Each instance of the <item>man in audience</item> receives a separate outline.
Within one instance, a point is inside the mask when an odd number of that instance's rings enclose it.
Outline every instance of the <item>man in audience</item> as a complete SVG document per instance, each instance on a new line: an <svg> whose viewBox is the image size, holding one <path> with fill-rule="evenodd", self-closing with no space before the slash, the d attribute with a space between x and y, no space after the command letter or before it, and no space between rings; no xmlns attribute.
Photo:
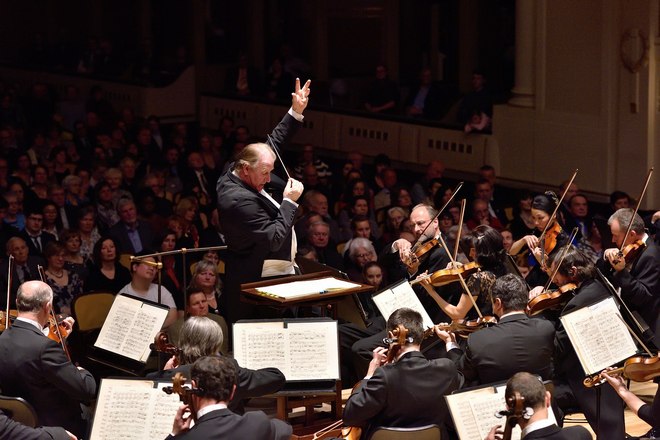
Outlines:
<svg viewBox="0 0 660 440"><path fill-rule="evenodd" d="M422 203L427 197L427 190L430 184L433 179L442 179L444 173L445 167L444 163L440 160L432 160L427 165L424 176L416 181L411 188L410 193L414 204Z"/></svg>
<svg viewBox="0 0 660 440"><path fill-rule="evenodd" d="M0 264L0 278L1 282L0 289L0 298L2 298L2 304L6 304L6 294L8 291L12 294L17 291L18 287L23 283L27 281L39 279L38 265L45 265L45 261L42 257L36 256L30 256L28 247L24 239L20 237L11 237L6 244L6 254L13 257L11 279L12 283L9 289L7 276L9 259L5 257Z"/></svg>
<svg viewBox="0 0 660 440"><path fill-rule="evenodd" d="M25 229L20 232L19 236L24 239L28 247L30 256L34 256L43 257L43 251L48 243L56 240L55 236L47 232L43 231L43 213L41 209L35 206L29 206L25 213Z"/></svg>
<svg viewBox="0 0 660 440"><path fill-rule="evenodd" d="M331 244L330 237L330 226L326 223L322 221L318 221L313 223L309 226L307 238L309 244L314 247L317 257L319 262L330 266L340 270L344 269L343 259L342 258L337 251L334 244Z"/></svg>
<svg viewBox="0 0 660 440"><path fill-rule="evenodd" d="M330 239L336 244L342 241L340 229L338 223L330 216L329 211L328 198L322 193L315 190L306 191L303 197L303 204L307 212L313 211L322 216L324 222L327 223L330 228Z"/></svg>
<svg viewBox="0 0 660 440"><path fill-rule="evenodd" d="M120 248L119 253L127 253L135 255L151 245L153 241L153 233L147 224L139 222L135 202L131 199L121 198L117 205L117 211L120 221L111 228L109 232L118 243Z"/></svg>

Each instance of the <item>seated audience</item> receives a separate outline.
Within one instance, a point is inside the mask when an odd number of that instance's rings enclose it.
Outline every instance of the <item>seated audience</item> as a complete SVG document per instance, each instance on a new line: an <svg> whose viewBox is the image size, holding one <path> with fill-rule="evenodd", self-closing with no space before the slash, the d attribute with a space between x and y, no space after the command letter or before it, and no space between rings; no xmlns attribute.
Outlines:
<svg viewBox="0 0 660 440"><path fill-rule="evenodd" d="M127 284L131 282L131 276L130 271L119 262L120 255L117 251L117 245L113 238L109 236L103 236L95 243L93 251L93 262L95 263L90 265L90 271L84 287L86 292L106 292L117 293Z"/></svg>

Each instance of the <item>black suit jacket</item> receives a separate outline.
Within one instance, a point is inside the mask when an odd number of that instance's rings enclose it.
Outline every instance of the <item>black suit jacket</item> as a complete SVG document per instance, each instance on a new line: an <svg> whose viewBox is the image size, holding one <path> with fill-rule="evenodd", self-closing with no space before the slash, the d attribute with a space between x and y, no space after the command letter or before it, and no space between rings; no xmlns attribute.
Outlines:
<svg viewBox="0 0 660 440"><path fill-rule="evenodd" d="M563 326L559 324L556 332L555 345L557 360L557 372L568 384L580 408L594 431L600 430L598 438L602 440L619 440L625 438L625 427L623 411L623 402L612 387L600 387L600 421L597 416L597 388L588 388L583 385L585 374L574 349ZM609 292L603 284L595 280L586 280L576 290L575 296L566 305L560 314L563 315L580 308L586 307L609 297Z"/></svg>
<svg viewBox="0 0 660 440"><path fill-rule="evenodd" d="M0 335L0 386L4 394L25 398L34 408L42 425L61 426L80 437L85 435L85 425L81 418L80 402L90 401L95 398L96 384L91 374L85 370L78 370L67 358L61 346L43 335L36 327L26 322L17 321Z"/></svg>
<svg viewBox="0 0 660 440"><path fill-rule="evenodd" d="M134 255L137 253L133 246L131 241L129 238L126 226L122 221L120 221L109 229L109 233L119 244L118 253L125 253ZM147 222L139 222L137 229L143 248L144 249L151 249L154 238L152 230Z"/></svg>
<svg viewBox="0 0 660 440"><path fill-rule="evenodd" d="M47 427L31 428L15 421L5 415L4 413L0 412L0 439L23 440L68 440L70 438L63 428L59 427Z"/></svg>
<svg viewBox="0 0 660 440"><path fill-rule="evenodd" d="M6 303L6 298L8 279L7 280L8 268L8 259L6 258L0 262L0 297L3 310ZM38 256L28 256L27 264L31 280L40 280L38 269L38 265L45 266L45 262L43 258ZM10 304L10 308L15 308L15 302L17 290L20 284L17 270L15 264L12 265L12 283L10 289L11 299Z"/></svg>
<svg viewBox="0 0 660 440"><path fill-rule="evenodd" d="M405 427L416 427L437 423L443 431L442 438L447 438L446 422L448 422L449 412L443 396L459 389L463 381L454 364L448 359L427 360L419 350L404 354L396 363L379 367L371 378L362 382L346 403L343 415L345 426L367 427L363 429L362 438L367 439L378 426Z"/></svg>
<svg viewBox="0 0 660 440"><path fill-rule="evenodd" d="M47 244L53 241L56 241L56 237L48 232L42 231L40 235L41 247L41 251L36 247L32 239L26 230L20 232L18 236L24 239L28 247L29 255L34 256L39 256L43 257L43 252L45 249Z"/></svg>
<svg viewBox="0 0 660 440"><path fill-rule="evenodd" d="M655 333L656 348L660 346L660 249L650 237L647 241L647 246L637 258L630 269L624 269L619 272L614 272L612 276L614 286L621 289L621 297L631 309L638 312Z"/></svg>
<svg viewBox="0 0 660 440"><path fill-rule="evenodd" d="M292 433L292 427L283 421L276 419L270 419L261 411L251 411L242 416L233 413L228 409L219 409L203 415L190 430L175 437L169 435L167 439L201 440L226 439L241 439L286 440L290 438Z"/></svg>
<svg viewBox="0 0 660 440"><path fill-rule="evenodd" d="M553 358L555 330L553 324L543 319L529 318L523 312L503 317L496 326L483 329L470 335L468 339L465 354L459 349L453 349L448 352L449 358L455 361L459 370L463 372L466 381L482 384L499 382L508 380L513 374L524 371L539 375L545 380L551 379L553 371Z"/></svg>
<svg viewBox="0 0 660 440"><path fill-rule="evenodd" d="M226 256L226 279L225 294L222 295L228 320L232 323L241 318L249 317L252 308L240 301L240 284L260 280L264 261L268 259L290 260L291 256L292 228L297 210L297 206L289 201L283 201L279 209L268 199L246 184L237 176L233 174L231 168L217 182L218 205L220 222L228 248ZM295 129L302 124L287 113L271 135L276 146L280 146L295 133Z"/></svg>
<svg viewBox="0 0 660 440"><path fill-rule="evenodd" d="M591 440L592 436L586 428L579 426L573 426L562 429L555 425L552 425L547 427L534 431L525 436L524 440L542 439L553 440Z"/></svg>
<svg viewBox="0 0 660 440"><path fill-rule="evenodd" d="M238 373L237 384L236 390L233 398L228 405L229 409L237 413L243 413L243 400L248 398L259 397L268 394L276 393L284 387L286 379L282 372L276 368L266 368L255 370L240 367L234 359L230 359ZM175 369L150 374L146 377L153 378L157 378L172 379L177 372L183 373L186 377L190 378L190 373L191 365L183 365Z"/></svg>

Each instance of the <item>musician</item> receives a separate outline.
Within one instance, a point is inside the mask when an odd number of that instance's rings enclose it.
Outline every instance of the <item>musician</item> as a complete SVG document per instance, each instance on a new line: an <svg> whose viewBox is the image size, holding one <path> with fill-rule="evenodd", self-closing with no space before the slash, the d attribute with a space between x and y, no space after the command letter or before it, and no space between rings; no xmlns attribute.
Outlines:
<svg viewBox="0 0 660 440"><path fill-rule="evenodd" d="M522 440L538 439L559 440L592 440L591 434L583 426L574 426L562 429L557 426L548 417L548 410L550 406L551 396L537 376L524 372L518 372L507 383L505 394L507 401L515 397L516 391L524 400L524 416L517 419L517 423L522 429ZM493 440L502 439L502 430L500 426L494 426L484 440ZM514 409L507 403L507 410Z"/></svg>
<svg viewBox="0 0 660 440"><path fill-rule="evenodd" d="M76 368L67 358L61 346L45 336L42 331L47 325L53 302L53 291L48 285L40 281L29 281L22 284L18 290L16 304L18 315L14 324L0 335L0 387L5 395L22 397L34 407L40 423L46 425L61 426L79 437L86 435L86 424L81 415L81 403L90 401L95 398L96 384L91 374L80 367ZM63 322L69 331L73 328L73 319L69 318Z"/></svg>
<svg viewBox="0 0 660 440"><path fill-rule="evenodd" d="M600 420L597 416L597 391L593 388L588 388L583 385L585 374L577 355L561 322L557 321L556 326L555 347L556 365L555 378L555 397L561 409L572 408L577 403L600 440L619 440L625 437L625 430L622 401L612 388L602 388L600 396ZM551 259L551 272L556 271L555 282L559 287L572 282L576 286L573 295L561 311L562 316L577 309L588 306L610 297L609 291L596 277L596 271L594 265L581 251L568 244L568 249L559 249ZM534 297L544 287L540 286L530 291L530 297ZM563 254L563 260L559 259Z"/></svg>
<svg viewBox="0 0 660 440"><path fill-rule="evenodd" d="M0 411L0 439L5 440L77 440L76 436L60 427L43 427L33 428L22 424L12 419Z"/></svg>
<svg viewBox="0 0 660 440"><path fill-rule="evenodd" d="M642 436L642 438L656 438L660 437L660 387L656 388L656 393L651 404L644 402L627 388L625 378L621 375L611 375L607 373L614 368L608 368L601 373L606 380L622 399L625 403L627 407L631 409L637 416L652 427L649 432Z"/></svg>
<svg viewBox="0 0 660 440"><path fill-rule="evenodd" d="M168 361L163 372L150 373L147 377L171 379L178 372L182 372L186 377L190 377L191 366L195 361L204 356L220 356L220 351L223 344L224 335L221 328L218 324L206 317L191 316L182 324L178 339L175 341L181 352ZM240 367L235 360L227 358L238 371L237 387L234 397L229 404L229 409L237 413L243 413L243 399L261 396L279 391L285 385L285 377L278 368L265 368L254 370Z"/></svg>
<svg viewBox="0 0 660 440"><path fill-rule="evenodd" d="M604 259L612 269L603 271L616 288L621 288L621 297L631 309L639 313L655 334L655 346L660 348L660 248L653 241L645 231L645 226L641 217L636 213L633 220L633 209L623 208L618 210L609 218L608 222L612 235L612 241L617 247L604 250ZM619 250L640 241L640 250L639 255L630 261L619 254ZM624 238L632 219L632 225L628 237Z"/></svg>
<svg viewBox="0 0 660 440"><path fill-rule="evenodd" d="M178 316L177 308L172 295L166 287L153 283L159 269L155 257L143 258L135 259L130 263L132 278L131 282L124 286L119 292L139 298L164 305L169 307L168 314L163 324L163 328L167 328L175 322ZM135 257L140 257L144 255L148 255L150 251L141 251ZM160 301L159 298L159 287L160 289Z"/></svg>
<svg viewBox="0 0 660 440"><path fill-rule="evenodd" d="M360 377L364 374L371 359L373 350L382 344L383 338L387 336L385 330L385 320L381 317L377 317L366 330L352 323L339 325L340 346L344 366L349 370L354 369L356 377ZM446 267L450 260L448 255L442 247L436 246L427 252L427 256L421 261L414 262L411 257L412 245L408 240L402 238L394 241L390 246L390 252L383 255L381 263L385 266L395 270L387 271L388 275L410 278L417 274L426 272L431 273ZM437 212L429 205L419 204L413 208L410 218L414 225L415 232L421 243L439 236L440 232L437 218L431 222ZM436 323L447 319L438 308L430 297L418 289L421 301ZM348 371L344 379L354 383L354 378Z"/></svg>
<svg viewBox="0 0 660 440"><path fill-rule="evenodd" d="M497 325L479 330L469 335L465 352L457 345L454 333L436 329L436 334L445 342L449 358L453 360L464 375L467 382L475 382L474 385L492 383L506 380L517 372L527 371L540 376L545 380L551 379L553 370L553 357L555 329L552 323L543 319L529 318L525 313L525 308L528 302L528 291L525 282L518 275L508 274L497 279L490 292L493 312L499 319Z"/></svg>
<svg viewBox="0 0 660 440"><path fill-rule="evenodd" d="M563 230L556 217L551 218L559 202L556 196L553 192L548 191L544 194L538 195L533 199L531 212L534 225L539 234L546 229L546 235L542 241L535 235L530 234L525 236L513 243L510 249L509 253L514 256L522 252L524 248L528 248L534 258L530 258L530 265L531 269L526 279L530 286L543 285L548 280L548 276L543 270L541 263L546 266L548 257L555 255L558 249L563 246L568 242L569 237Z"/></svg>
<svg viewBox="0 0 660 440"><path fill-rule="evenodd" d="M260 411L251 411L242 416L232 412L228 407L233 399L237 388L236 380L237 374L235 362L228 358L209 356L198 359L192 366L190 370L190 375L194 392L191 392L189 405L184 404L178 409L174 420L172 432L166 439L206 440L213 438L224 438L276 440L290 439L292 432L292 427L279 419L269 419L267 415ZM194 426L190 427L192 420L196 420Z"/></svg>
<svg viewBox="0 0 660 440"><path fill-rule="evenodd" d="M462 385L463 379L453 363L447 359L427 360L419 350L423 336L422 317L418 312L405 308L400 308L391 314L387 322L387 329L390 333L400 325L407 329L407 340L395 357L387 364L387 349L383 347L375 348L365 378L356 388L346 403L343 415L344 425L364 428L361 439L368 439L374 429L380 426L417 427L432 424L438 424L443 432L441 438L447 438L447 429L446 425L449 421L449 413L443 396L457 390Z"/></svg>
<svg viewBox="0 0 660 440"><path fill-rule="evenodd" d="M278 202L264 191L264 186L271 181L271 173L275 167L276 155L266 143L249 144L237 156L229 171L218 180L217 188L220 222L228 247L226 259L226 287L222 297L227 319L232 323L242 318L250 317L255 312L252 306L240 300L240 287L242 283L257 281L263 277L292 274L296 273L294 261L296 243L292 228L298 206L297 201L303 190L303 185L295 179L289 179L284 188L283 199ZM302 89L296 79L296 91L292 95L292 107L271 134L275 148L281 148L302 124L302 114L308 103L309 80Z"/></svg>
<svg viewBox="0 0 660 440"><path fill-rule="evenodd" d="M473 274L468 277L463 275L470 293L483 315L488 315L492 313L490 301L490 291L497 277L501 276L507 273L505 265L505 254L502 235L495 228L485 225L480 225L470 232L465 241L470 249L465 251L480 265L480 271ZM431 279L425 279L421 284L442 310L451 320L459 320L467 317L471 319L478 316L477 310L473 310L473 303L466 292L462 291L462 295L456 305L451 304L442 297L431 284ZM446 267L451 268L451 263Z"/></svg>

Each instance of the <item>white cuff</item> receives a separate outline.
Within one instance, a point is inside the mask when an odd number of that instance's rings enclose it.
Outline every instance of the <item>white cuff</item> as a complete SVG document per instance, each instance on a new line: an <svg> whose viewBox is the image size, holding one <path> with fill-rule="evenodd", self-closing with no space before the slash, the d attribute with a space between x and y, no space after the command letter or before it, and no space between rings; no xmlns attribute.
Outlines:
<svg viewBox="0 0 660 440"><path fill-rule="evenodd" d="M460 346L456 343L451 341L446 343L446 351L448 352L453 349L460 349Z"/></svg>
<svg viewBox="0 0 660 440"><path fill-rule="evenodd" d="M304 117L303 115L293 110L292 106L287 113L290 115L298 121L301 122L303 121Z"/></svg>

